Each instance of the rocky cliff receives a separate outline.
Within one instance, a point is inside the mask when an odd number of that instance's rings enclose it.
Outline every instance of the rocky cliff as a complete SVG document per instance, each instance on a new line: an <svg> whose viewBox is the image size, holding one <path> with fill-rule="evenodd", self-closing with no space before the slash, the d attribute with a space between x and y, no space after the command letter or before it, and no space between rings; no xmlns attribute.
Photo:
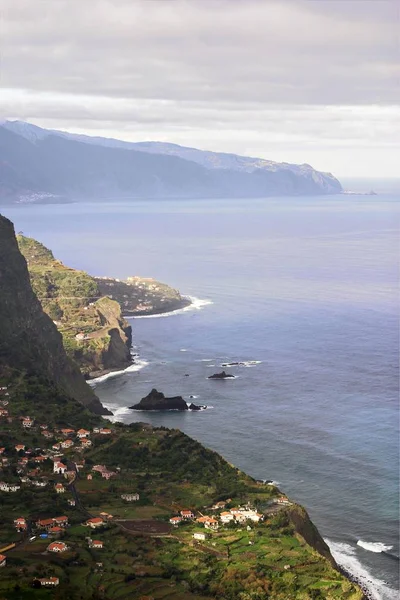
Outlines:
<svg viewBox="0 0 400 600"><path fill-rule="evenodd" d="M124 369L132 363L130 351L132 343L131 326L123 319L119 303L107 297L103 297L95 279L86 273L68 267L54 258L52 252L36 240L19 235L18 240L19 247L27 262L33 289L41 302L44 310L53 320L63 337L64 346L69 356L76 362L86 377L94 377L114 369Z"/></svg>
<svg viewBox="0 0 400 600"><path fill-rule="evenodd" d="M54 323L44 311L31 286L26 262L19 250L12 223L0 215L0 372L10 368L29 372L45 378L59 389L63 393L79 401L97 414L109 414L86 383L78 368L67 356L63 346L62 337Z"/></svg>

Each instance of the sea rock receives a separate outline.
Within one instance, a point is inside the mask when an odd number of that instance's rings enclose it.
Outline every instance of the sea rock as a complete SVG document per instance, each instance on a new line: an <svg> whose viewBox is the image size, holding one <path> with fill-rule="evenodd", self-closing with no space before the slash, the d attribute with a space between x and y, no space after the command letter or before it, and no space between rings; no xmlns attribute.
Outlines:
<svg viewBox="0 0 400 600"><path fill-rule="evenodd" d="M166 398L164 394L160 392L153 388L150 393L146 397L142 398L138 404L128 407L134 410L188 410L187 404L181 396Z"/></svg>
<svg viewBox="0 0 400 600"><path fill-rule="evenodd" d="M189 406L189 410L198 411L202 410L207 409L207 406L203 405L196 405L193 403L192 402Z"/></svg>
<svg viewBox="0 0 400 600"><path fill-rule="evenodd" d="M218 379L234 378L234 375L230 374L228 374L224 371L220 372L222 373L217 373L212 375L207 378L210 379Z"/></svg>

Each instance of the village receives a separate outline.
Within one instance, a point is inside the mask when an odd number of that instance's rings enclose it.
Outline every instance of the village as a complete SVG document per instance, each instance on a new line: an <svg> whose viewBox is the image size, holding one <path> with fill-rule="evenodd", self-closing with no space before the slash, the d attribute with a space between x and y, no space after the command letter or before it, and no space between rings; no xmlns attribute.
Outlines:
<svg viewBox="0 0 400 600"><path fill-rule="evenodd" d="M107 546L103 534L112 527L119 527L121 532L140 533L146 532L145 525L142 531L140 525L150 523L150 520L119 519L106 511L95 512L84 508L81 497L89 495L91 488L95 489L109 482L124 480L124 471L119 467L111 467L104 464L94 464L85 458L88 451L102 444L102 440L111 439L117 435L115 428L96 426L90 429L67 427L56 428L29 415L13 415L12 398L7 387L3 385L0 389L0 425L17 432L14 444L0 447L0 494L15 498L25 490L47 490L58 498L57 505L65 507L65 514L43 514L36 518L30 513L20 514L9 520L18 536L12 540L2 538L0 550L0 567L7 568L8 558L16 551L29 548L39 543L43 554L67 555L76 550L78 544L94 551L95 569L102 570L103 562L98 558ZM215 547L212 537L217 531L246 528L248 532L265 520L265 515L248 502L238 506L232 506L232 499L212 503L201 510L182 506L174 515L163 510L159 524L153 520L149 535L170 536L192 545L209 543L211 547ZM113 495L124 505L139 504L141 497L137 490L124 490L124 492L115 491ZM54 571L33 580L36 586L52 588L63 583ZM272 507L272 513L279 507L290 504L285 496L275 497ZM86 534L78 540L71 534L75 529L85 528ZM30 443L32 435L44 441L33 448ZM88 517L77 523L73 511L79 513ZM150 516L149 507L143 507ZM182 528L182 537L178 534Z"/></svg>

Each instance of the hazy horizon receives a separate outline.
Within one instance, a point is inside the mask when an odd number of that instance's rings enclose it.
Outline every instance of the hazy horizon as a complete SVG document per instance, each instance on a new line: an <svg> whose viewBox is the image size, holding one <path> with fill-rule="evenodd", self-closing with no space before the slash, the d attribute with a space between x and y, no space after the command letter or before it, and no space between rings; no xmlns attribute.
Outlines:
<svg viewBox="0 0 400 600"><path fill-rule="evenodd" d="M4 0L2 7L2 93L0 115L6 119L19 119L43 127L131 141L159 140L197 148L264 158L280 162L311 164L315 169L331 172L340 179L365 177L396 178L398 170L400 107L398 97L400 4L395 0L372 1L304 0L282 2L250 0L245 2L178 0L144 2L140 0L94 0L87 6L76 0L61 0L57 2L23 3L23 9L11 0Z"/></svg>

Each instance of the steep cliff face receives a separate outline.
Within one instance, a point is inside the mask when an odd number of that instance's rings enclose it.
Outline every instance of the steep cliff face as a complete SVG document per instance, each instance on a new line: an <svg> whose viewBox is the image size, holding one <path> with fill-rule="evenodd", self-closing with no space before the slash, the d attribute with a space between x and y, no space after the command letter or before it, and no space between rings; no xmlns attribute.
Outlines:
<svg viewBox="0 0 400 600"><path fill-rule="evenodd" d="M317 552L329 560L333 567L337 569L337 565L330 551L329 547L325 542L318 530L310 518L306 510L301 505L293 505L288 511L289 518L296 530L310 546L314 548Z"/></svg>
<svg viewBox="0 0 400 600"><path fill-rule="evenodd" d="M95 279L86 273L68 267L54 258L52 252L36 240L21 235L17 237L20 249L27 262L33 289L38 297L44 310L54 321L63 337L64 346L68 354L79 366L85 377L93 377L113 369L124 369L132 363L130 351L132 341L130 325L123 318L119 304L109 298L103 298Z"/></svg>
<svg viewBox="0 0 400 600"><path fill-rule="evenodd" d="M31 286L26 262L19 250L12 223L0 215L0 370L10 368L29 371L43 377L55 384L60 391L77 400L97 414L109 414L86 383L78 368L67 356L64 349L61 336L52 320L45 313Z"/></svg>

